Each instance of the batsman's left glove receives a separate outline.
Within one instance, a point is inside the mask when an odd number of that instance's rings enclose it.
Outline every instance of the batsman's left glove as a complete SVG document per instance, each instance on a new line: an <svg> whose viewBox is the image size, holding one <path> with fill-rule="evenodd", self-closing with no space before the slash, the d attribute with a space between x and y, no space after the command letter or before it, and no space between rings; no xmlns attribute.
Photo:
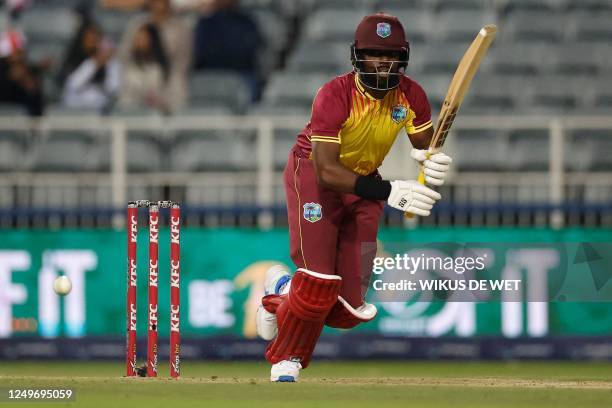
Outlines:
<svg viewBox="0 0 612 408"><path fill-rule="evenodd" d="M422 165L425 176L426 183L431 185L438 186L443 185L452 161L451 157L441 152L430 155L428 154L428 150L415 149L413 148L411 152L411 157L413 158Z"/></svg>

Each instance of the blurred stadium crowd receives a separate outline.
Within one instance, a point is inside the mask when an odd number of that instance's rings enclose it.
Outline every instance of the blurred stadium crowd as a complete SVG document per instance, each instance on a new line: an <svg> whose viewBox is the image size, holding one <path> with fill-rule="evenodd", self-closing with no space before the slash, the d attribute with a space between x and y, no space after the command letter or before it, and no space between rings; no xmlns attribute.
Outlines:
<svg viewBox="0 0 612 408"><path fill-rule="evenodd" d="M125 1L121 0L79 1L70 7L67 2L12 0L6 3L7 16L1 40L2 74L1 101L23 106L30 115L45 114L47 106L65 108L70 110L106 113L121 111L152 109L164 114L177 113L191 105L200 105L198 98L207 98L209 104L217 103L213 98L194 91L190 97L190 83L204 92L214 75L195 76L196 72L221 69L242 81L235 92L245 94L245 102L258 99L262 80L257 58L265 46L255 19L239 9L236 2L231 0L174 1L168 0ZM187 10L185 15L176 13L176 9Z"/></svg>
<svg viewBox="0 0 612 408"><path fill-rule="evenodd" d="M596 204L594 225L604 225L611 220L612 126L592 126L589 116L609 117L612 107L612 0L117 0L5 0L0 28L0 121L9 124L0 130L0 208L112 206L107 177L112 161L109 137L101 146L93 131L53 129L43 138L14 131L9 122L18 116L77 117L86 114L119 117L222 117L228 115L307 118L315 91L334 76L351 70L349 50L357 23L370 12L383 11L400 17L412 47L407 74L424 86L436 116L457 63L480 26L495 22L501 30L462 107L462 115L477 117L480 128L464 129L457 124L451 142L458 176L443 189L444 198L455 204L485 204L495 206L495 217L509 210L509 225L518 222L511 204L531 205L530 215L541 210L533 205L551 205L551 118L562 118L565 149L561 156L563 171L573 173L556 184L566 183L560 202ZM174 199L169 182L180 200L196 206L254 206L257 202L256 157L257 131L240 138L236 127L217 129L184 129L170 135L164 132L129 129L127 172L155 173L141 190L135 190L134 180L128 181L128 196ZM280 171L298 129L274 127L273 170ZM214 184L189 187L194 178L160 178L160 174L167 172L235 172L230 179L211 174ZM87 172L100 176L96 179L79 179L77 189L67 175ZM282 208L282 189L277 189L272 203ZM510 124L495 126L500 115L509 118ZM526 117L538 119L537 125L523 125ZM11 217L1 225L15 225ZM585 127L567 125L585 122ZM582 214L576 223L586 223ZM46 171L48 180L38 176Z"/></svg>
<svg viewBox="0 0 612 408"><path fill-rule="evenodd" d="M496 22L502 31L492 55L475 84L466 109L479 113L607 113L612 107L611 73L612 2L605 0L430 0L296 0L72 0L6 0L0 50L3 111L8 111L7 102L23 106L32 115L65 110L109 112L153 109L165 114L180 113L190 109L213 107L228 113L308 113L314 90L333 75L351 70L348 50L356 25L364 15L379 9L398 16L405 26L413 48L408 73L424 85L434 108L442 102L448 81L476 28L487 22Z"/></svg>

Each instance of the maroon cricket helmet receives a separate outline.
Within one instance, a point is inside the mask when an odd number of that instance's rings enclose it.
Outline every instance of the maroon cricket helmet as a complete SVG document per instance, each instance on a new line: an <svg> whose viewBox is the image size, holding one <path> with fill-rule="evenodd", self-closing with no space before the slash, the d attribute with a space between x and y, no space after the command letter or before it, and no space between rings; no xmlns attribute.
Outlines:
<svg viewBox="0 0 612 408"><path fill-rule="evenodd" d="M364 17L356 29L354 42L351 46L351 61L355 71L359 76L360 82L366 87L377 90L389 90L398 86L400 78L408 64L410 49L409 43L406 39L404 28L399 20L394 16L381 12ZM383 79L380 72L368 72L364 69L365 55L364 50L379 52L389 51L398 52L400 56L392 63L393 70L390 66Z"/></svg>
<svg viewBox="0 0 612 408"><path fill-rule="evenodd" d="M400 21L394 16L380 12L375 14L364 17L358 26L355 33L354 45L357 50L369 49L376 50L405 51L409 51L409 44L406 39L404 29Z"/></svg>

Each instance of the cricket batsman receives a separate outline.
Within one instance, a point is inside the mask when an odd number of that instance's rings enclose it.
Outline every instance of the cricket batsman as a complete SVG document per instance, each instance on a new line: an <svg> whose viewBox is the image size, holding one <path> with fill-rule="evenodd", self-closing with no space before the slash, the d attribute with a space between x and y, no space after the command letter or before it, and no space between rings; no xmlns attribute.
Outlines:
<svg viewBox="0 0 612 408"><path fill-rule="evenodd" d="M428 216L432 207L441 197L439 193L413 180L383 181L378 170L401 128L405 128L413 146L411 157L423 165L427 183L436 186L442 185L452 159L441 152L427 157L427 148L433 135L430 106L426 94L419 84L404 74L408 63L410 50L402 24L396 17L381 13L365 16L357 28L351 50L353 71L335 78L321 87L315 97L310 121L298 136L284 171L284 180L288 213L291 258L298 269L293 276L280 266L270 268L265 275L265 295L256 317L258 335L270 341L264 356L271 364L271 382L293 382L298 380L300 369L307 367L324 325L347 329L371 320L377 315L376 306L364 302L376 251L362 252L362 243L375 243L385 200L392 208L422 216Z"/></svg>

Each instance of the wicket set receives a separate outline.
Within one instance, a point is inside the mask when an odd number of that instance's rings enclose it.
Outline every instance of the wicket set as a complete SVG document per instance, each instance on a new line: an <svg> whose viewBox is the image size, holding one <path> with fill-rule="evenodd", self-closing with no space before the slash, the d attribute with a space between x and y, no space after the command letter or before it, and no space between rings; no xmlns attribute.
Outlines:
<svg viewBox="0 0 612 408"><path fill-rule="evenodd" d="M180 227L181 217L179 204L168 201L162 201L158 202L143 200L129 202L127 210L127 310L126 355L126 375L129 377L138 375L136 346L137 338L137 304L136 300L137 286L137 258L138 212L140 208L148 208L149 242L148 310L147 354L146 377L156 377L158 361L158 282L159 262L158 258L159 248L159 214L160 208L170 208L170 214L170 376L177 379L180 375Z"/></svg>

